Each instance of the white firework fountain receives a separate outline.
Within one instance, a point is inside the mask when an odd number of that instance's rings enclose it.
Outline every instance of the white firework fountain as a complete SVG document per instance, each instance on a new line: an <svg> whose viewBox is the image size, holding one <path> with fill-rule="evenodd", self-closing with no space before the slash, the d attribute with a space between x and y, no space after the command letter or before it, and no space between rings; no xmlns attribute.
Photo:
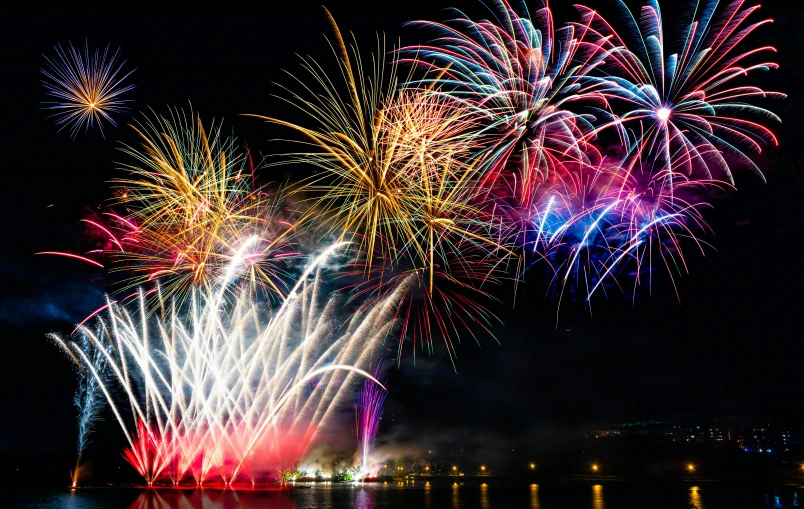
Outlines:
<svg viewBox="0 0 804 509"><path fill-rule="evenodd" d="M175 303L161 301L149 310L142 292L135 312L110 302L105 316L99 316L96 328L80 327L80 332L89 342L66 340L51 336L71 357L94 375L129 445L123 455L149 483L253 483L274 478L276 471L295 466L345 395L352 393L356 381L366 379L379 383L366 369L379 359L381 343L391 330L399 292L360 308L346 318L337 295L324 296L319 267L339 246L332 246L309 266L279 309L264 309L247 291L234 296L227 289L230 273L213 295L195 291L185 312L175 309ZM106 356L106 372L100 374L91 360L99 350Z"/></svg>

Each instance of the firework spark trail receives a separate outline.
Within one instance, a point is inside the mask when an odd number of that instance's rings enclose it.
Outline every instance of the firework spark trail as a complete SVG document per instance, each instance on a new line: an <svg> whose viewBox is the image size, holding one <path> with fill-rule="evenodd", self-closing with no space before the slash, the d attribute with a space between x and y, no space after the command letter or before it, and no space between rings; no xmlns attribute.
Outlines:
<svg viewBox="0 0 804 509"><path fill-rule="evenodd" d="M82 326L80 330L108 360L109 375L104 379L90 362L90 354L80 343L53 338L94 375L129 444L124 456L149 484L158 481L181 482L191 478L197 483L218 479L229 485L237 479L254 481L266 471L294 466L321 428L334 414L337 405L358 375L380 383L363 369L376 359L382 341L391 331L395 296L360 310L347 320L338 319L339 308L334 297L322 300L318 284L308 284L306 275L267 324L262 324L262 313L248 291L232 302L220 299L220 293L193 292L186 316L179 312L175 302L167 303L167 317L149 319L143 295L131 311L120 305L110 305L107 316L98 319L101 329L110 331L108 336L96 334ZM305 272L318 280L318 267L334 250L330 249L317 259ZM120 397L111 396L113 388L119 388ZM306 329L295 326L307 321Z"/></svg>
<svg viewBox="0 0 804 509"><path fill-rule="evenodd" d="M86 257L70 253L63 252L47 251L35 253L35 255L51 255L77 259L86 263L97 266L97 267L104 268L104 265L96 261Z"/></svg>
<svg viewBox="0 0 804 509"><path fill-rule="evenodd" d="M46 79L42 80L48 96L56 100L44 102L44 109L52 111L59 131L68 129L73 139L83 127L85 132L97 125L104 136L103 122L107 121L113 126L117 125L112 115L125 112L129 109L126 105L131 100L121 97L135 86L123 84L133 71L122 72L125 61L119 63L119 49L110 55L109 45L102 51L97 49L91 54L87 41L83 53L70 43L66 51L59 45L55 46L56 56L52 57L44 56L49 67L41 70Z"/></svg>
<svg viewBox="0 0 804 509"><path fill-rule="evenodd" d="M376 438L382 416L384 403L387 393L386 389L370 380L366 380L358 395L358 400L355 407L356 411L356 431L360 456L360 462L359 467L363 476L369 475L372 471L369 462L370 450ZM373 375L375 379L379 379L380 373L380 364L379 361Z"/></svg>
<svg viewBox="0 0 804 509"><path fill-rule="evenodd" d="M82 333L76 343L80 345L81 350L89 353L87 358L92 365L92 370L83 366L81 361L73 352L68 349L66 344L60 341L56 341L73 360L78 370L78 383L74 397L73 402L78 411L77 457L75 467L71 474L73 487L77 486L80 477L82 456L89 442L89 436L94 430L94 425L100 418L100 413L105 404L101 388L101 380L108 380L108 361L106 356L91 340L88 335ZM105 330L99 327L95 332L95 336L102 337L106 334ZM97 376L93 375L93 369Z"/></svg>

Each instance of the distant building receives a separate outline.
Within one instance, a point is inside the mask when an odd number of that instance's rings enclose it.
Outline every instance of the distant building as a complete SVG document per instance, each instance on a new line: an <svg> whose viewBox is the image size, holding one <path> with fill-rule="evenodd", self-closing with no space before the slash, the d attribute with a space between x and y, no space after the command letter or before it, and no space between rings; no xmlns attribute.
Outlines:
<svg viewBox="0 0 804 509"><path fill-rule="evenodd" d="M637 421L610 428L593 429L583 432L587 438L598 439L614 438L622 436L640 436L654 438L660 442L671 442L707 445L717 447L738 447L748 452L766 453L787 452L794 450L799 450L797 436L790 428L767 425L756 428L735 428L722 426L689 426L673 425L652 421Z"/></svg>

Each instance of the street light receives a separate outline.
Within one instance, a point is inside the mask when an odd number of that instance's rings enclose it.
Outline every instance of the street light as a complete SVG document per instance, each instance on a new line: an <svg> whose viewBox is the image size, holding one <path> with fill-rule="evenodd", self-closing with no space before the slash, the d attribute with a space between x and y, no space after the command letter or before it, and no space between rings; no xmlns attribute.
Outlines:
<svg viewBox="0 0 804 509"><path fill-rule="evenodd" d="M480 467L483 472L484 470L485 472L486 468L484 465Z"/></svg>
<svg viewBox="0 0 804 509"><path fill-rule="evenodd" d="M536 466L535 463L530 463L529 467L531 470L535 470Z"/></svg>
<svg viewBox="0 0 804 509"><path fill-rule="evenodd" d="M593 464L592 466L592 470L595 472L599 471L598 470L598 466L597 464Z"/></svg>
<svg viewBox="0 0 804 509"><path fill-rule="evenodd" d="M687 466L687 470L690 472L693 472L695 468L696 467L692 464L688 464Z"/></svg>

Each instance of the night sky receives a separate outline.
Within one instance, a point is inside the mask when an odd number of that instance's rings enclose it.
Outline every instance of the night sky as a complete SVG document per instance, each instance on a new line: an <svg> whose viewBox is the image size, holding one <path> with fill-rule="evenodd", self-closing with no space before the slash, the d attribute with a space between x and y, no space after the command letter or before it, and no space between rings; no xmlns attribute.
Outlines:
<svg viewBox="0 0 804 509"><path fill-rule="evenodd" d="M500 344L482 335L479 346L466 336L458 349L457 374L443 352L429 359L406 350L400 368L389 371L391 389L381 433L405 441L436 441L458 436L506 445L533 442L548 434L631 420L662 420L684 423L729 419L750 424L768 420L799 425L804 344L801 339L802 237L802 91L804 87L804 16L793 6L767 1L760 12L777 20L772 29L761 30L753 45L775 44L781 69L761 77L763 87L788 93L789 99L765 103L783 118L783 125L774 127L782 147L768 150L758 159L768 179L766 184L746 170L737 175L738 192L715 201L706 218L714 230L706 256L690 256L690 274L677 279L680 304L667 280L658 273L651 297L643 290L635 301L615 291L588 311L567 309L555 326L555 302L545 299L543 274L534 270L518 288L515 306L512 285L498 288L501 302L493 307L505 325L493 329ZM86 15L5 14L0 19L0 65L3 106L1 132L3 248L0 252L0 335L2 339L0 455L35 454L74 450L75 416L71 401L76 377L66 358L43 335L51 331L69 332L72 325L102 304L107 287L101 273L67 260L32 256L37 250L77 250L81 232L78 222L85 212L111 197L106 181L118 175L119 145L137 140L127 123L142 110L193 106L205 121L222 120L251 150L265 155L283 151L283 144L266 140L291 134L241 114L292 115L272 94L280 92L274 82L291 83L281 69L299 70L297 52L331 66L335 61L324 37L330 29L318 2L294 1L280 10L221 9L164 14ZM104 140L97 131L71 139L66 132L58 132L39 104L45 98L39 70L55 43L83 45L87 37L91 46L119 46L129 68L135 67L132 113L118 116L120 127L108 129ZM408 20L446 18L447 1L381 3L367 11L345 2L326 3L344 31L353 30L366 53L376 46L374 32L385 31L388 40L411 44L428 41L429 35L401 25ZM262 184L294 177L295 168L262 169L257 174ZM104 422L97 436L120 433L113 422ZM474 13L480 8L472 0L462 0L458 6ZM568 7L557 8L556 20L570 20Z"/></svg>

